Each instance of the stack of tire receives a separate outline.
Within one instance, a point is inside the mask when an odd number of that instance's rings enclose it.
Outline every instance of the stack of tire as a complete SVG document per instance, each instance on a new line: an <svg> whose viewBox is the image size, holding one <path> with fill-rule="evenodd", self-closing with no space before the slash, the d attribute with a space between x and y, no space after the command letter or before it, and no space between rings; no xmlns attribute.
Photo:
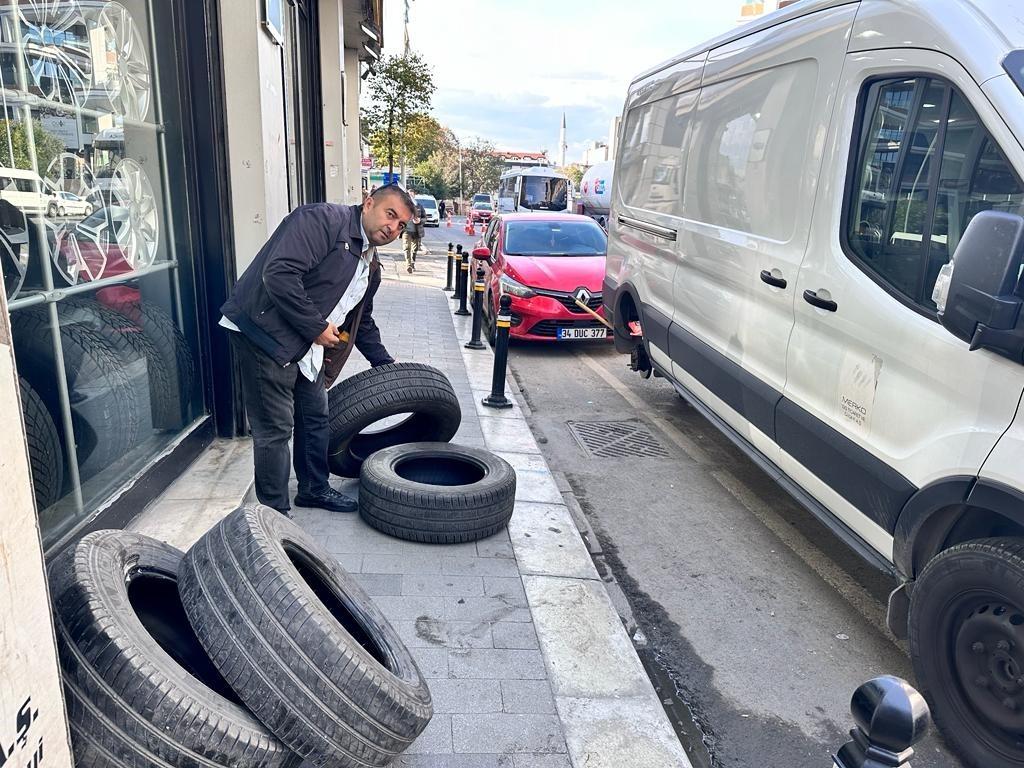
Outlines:
<svg viewBox="0 0 1024 768"><path fill-rule="evenodd" d="M203 536L186 554L153 539L121 530L90 533L55 559L49 567L57 638L76 767L80 768L273 768L300 764L349 768L387 765L423 731L432 716L432 698L418 667L396 633L357 582L294 523L268 508L257 505L239 508Z"/></svg>
<svg viewBox="0 0 1024 768"><path fill-rule="evenodd" d="M329 417L331 432L329 459L331 471L340 476L360 479L359 502L360 517L371 526L391 536L418 542L445 544L474 541L495 534L506 526L513 512L517 476L508 461L483 449L449 443L461 424L461 408L449 379L438 369L419 363L394 363L365 370L342 381L329 391ZM379 422L388 425L374 429Z"/></svg>

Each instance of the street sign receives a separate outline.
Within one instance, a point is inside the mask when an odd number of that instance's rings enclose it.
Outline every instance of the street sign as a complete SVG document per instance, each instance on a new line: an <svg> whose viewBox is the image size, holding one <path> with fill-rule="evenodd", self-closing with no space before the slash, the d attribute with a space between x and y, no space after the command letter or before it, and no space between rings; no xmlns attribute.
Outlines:
<svg viewBox="0 0 1024 768"><path fill-rule="evenodd" d="M365 171L369 171L372 167L373 163L372 157L361 157L361 170L365 172Z"/></svg>

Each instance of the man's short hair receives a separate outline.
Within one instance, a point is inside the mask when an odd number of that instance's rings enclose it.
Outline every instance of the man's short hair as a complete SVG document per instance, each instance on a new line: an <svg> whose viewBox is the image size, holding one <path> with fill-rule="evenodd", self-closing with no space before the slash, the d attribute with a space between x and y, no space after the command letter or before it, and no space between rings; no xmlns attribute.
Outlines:
<svg viewBox="0 0 1024 768"><path fill-rule="evenodd" d="M377 202L377 198L387 195L393 195L398 197L401 202L405 205L413 217L415 217L416 211L416 205L409 193L396 184L389 184L378 188L369 195Z"/></svg>

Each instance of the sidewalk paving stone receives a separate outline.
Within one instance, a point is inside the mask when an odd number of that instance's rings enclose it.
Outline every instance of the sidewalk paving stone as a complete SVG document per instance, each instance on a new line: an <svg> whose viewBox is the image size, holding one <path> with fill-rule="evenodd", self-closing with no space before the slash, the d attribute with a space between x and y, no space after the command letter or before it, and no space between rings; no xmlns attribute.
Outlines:
<svg viewBox="0 0 1024 768"><path fill-rule="evenodd" d="M534 753L565 753L567 749L558 718L554 715L524 714L456 714L451 716L453 752L478 752L481 744L486 744L497 752L506 754L519 752Z"/></svg>
<svg viewBox="0 0 1024 768"><path fill-rule="evenodd" d="M547 680L501 680L500 684L502 712L513 713L556 714L554 698Z"/></svg>

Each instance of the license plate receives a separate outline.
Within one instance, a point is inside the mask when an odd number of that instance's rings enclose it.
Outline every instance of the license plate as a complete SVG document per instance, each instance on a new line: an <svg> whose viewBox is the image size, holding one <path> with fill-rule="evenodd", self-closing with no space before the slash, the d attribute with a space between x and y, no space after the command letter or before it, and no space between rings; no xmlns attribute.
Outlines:
<svg viewBox="0 0 1024 768"><path fill-rule="evenodd" d="M562 339L599 339L607 337L607 330L602 327L598 328L559 328L557 332L557 338Z"/></svg>

